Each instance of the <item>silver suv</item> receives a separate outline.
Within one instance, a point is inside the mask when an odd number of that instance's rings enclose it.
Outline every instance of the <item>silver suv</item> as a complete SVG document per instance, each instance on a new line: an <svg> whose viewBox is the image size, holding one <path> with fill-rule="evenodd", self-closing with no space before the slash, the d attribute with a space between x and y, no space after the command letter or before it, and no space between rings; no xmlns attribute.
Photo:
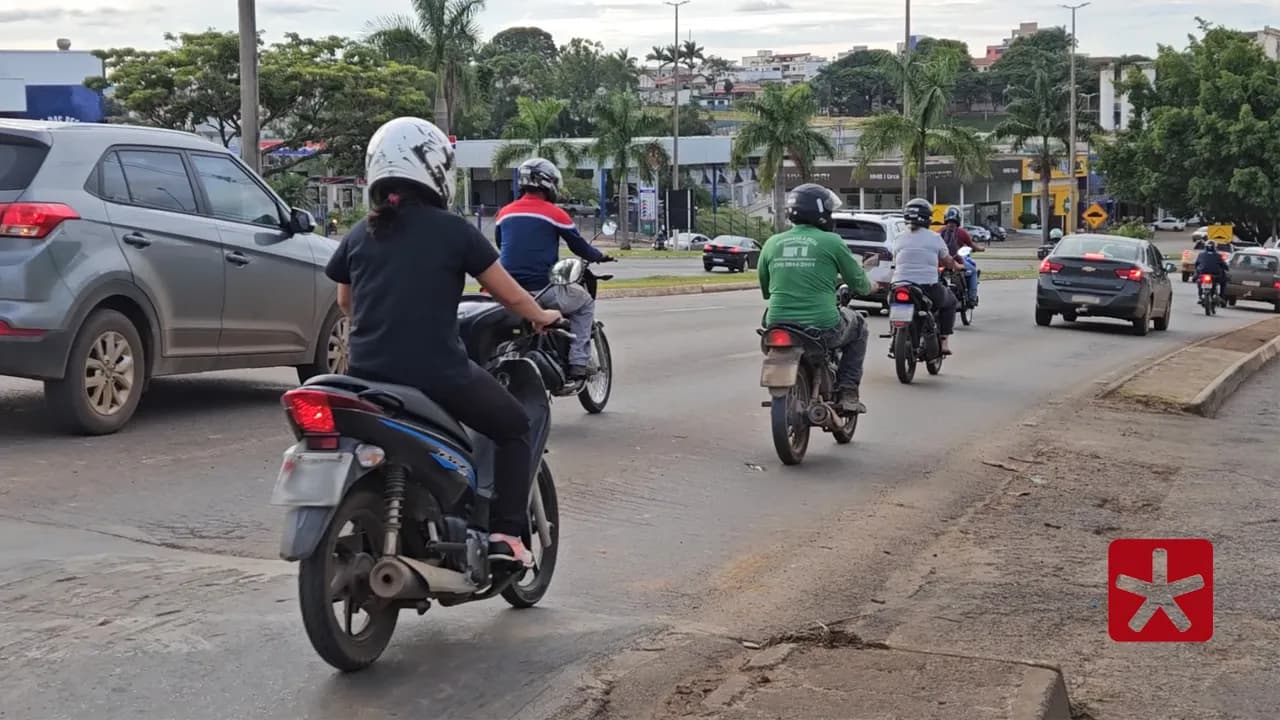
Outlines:
<svg viewBox="0 0 1280 720"><path fill-rule="evenodd" d="M283 204L266 183L224 148L189 133L127 126L0 120L0 374L41 380L54 418L72 431L90 434L114 433L132 417L150 377L252 367L295 366L300 377L346 370L347 319L336 308L336 287L322 273L337 241L314 234L311 215Z"/></svg>
<svg viewBox="0 0 1280 720"><path fill-rule="evenodd" d="M886 213L837 212L833 213L833 231L841 236L855 257L865 258L873 255L878 258L879 264L868 272L871 282L880 284L878 291L875 287L867 295L855 296L855 300L881 305L880 312L888 312L888 289L892 276L893 244L899 236L908 230L902 214Z"/></svg>

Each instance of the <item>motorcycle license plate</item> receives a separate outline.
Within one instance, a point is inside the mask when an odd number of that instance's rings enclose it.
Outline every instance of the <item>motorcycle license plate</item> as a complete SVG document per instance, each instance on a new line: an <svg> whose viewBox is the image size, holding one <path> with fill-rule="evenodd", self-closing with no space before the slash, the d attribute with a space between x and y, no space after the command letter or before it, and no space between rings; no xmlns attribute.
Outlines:
<svg viewBox="0 0 1280 720"><path fill-rule="evenodd" d="M1101 301L1099 297L1088 295L1072 295L1072 303L1083 304L1097 304Z"/></svg>
<svg viewBox="0 0 1280 720"><path fill-rule="evenodd" d="M1260 281L1243 281L1243 286L1256 287L1260 287L1261 284Z"/></svg>
<svg viewBox="0 0 1280 720"><path fill-rule="evenodd" d="M298 507L332 507L338 505L341 500L345 484L354 458L349 452L307 452L298 450L298 446L294 446L285 452L270 503L275 506Z"/></svg>
<svg viewBox="0 0 1280 720"><path fill-rule="evenodd" d="M915 310L914 305L902 303L895 303L890 306L889 318L891 322L909 322L913 319Z"/></svg>

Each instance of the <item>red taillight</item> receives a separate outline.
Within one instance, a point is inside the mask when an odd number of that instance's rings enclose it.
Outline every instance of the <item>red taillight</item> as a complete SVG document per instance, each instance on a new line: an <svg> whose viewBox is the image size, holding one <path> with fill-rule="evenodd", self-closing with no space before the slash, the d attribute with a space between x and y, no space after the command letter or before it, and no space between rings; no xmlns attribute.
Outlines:
<svg viewBox="0 0 1280 720"><path fill-rule="evenodd" d="M734 246L729 248L729 252L732 254L737 254L741 252L741 248Z"/></svg>
<svg viewBox="0 0 1280 720"><path fill-rule="evenodd" d="M1280 282L1276 282L1275 284L1274 282L1274 288L1279 289L1280 289Z"/></svg>
<svg viewBox="0 0 1280 720"><path fill-rule="evenodd" d="M795 345L793 337L788 331L781 329L771 329L766 334L764 338L764 342L767 347L791 347Z"/></svg>
<svg viewBox="0 0 1280 720"><path fill-rule="evenodd" d="M1046 258L1042 263L1039 269L1039 273L1043 274L1048 273L1056 273L1062 270L1064 266L1061 263L1053 262Z"/></svg>
<svg viewBox="0 0 1280 720"><path fill-rule="evenodd" d="M1139 268L1123 268L1114 270L1116 277L1125 280L1129 280L1137 282L1142 280L1144 277L1144 271Z"/></svg>
<svg viewBox="0 0 1280 720"><path fill-rule="evenodd" d="M912 300L910 291L905 288L900 288L895 291L894 296L894 301L898 303L911 303Z"/></svg>
<svg viewBox="0 0 1280 720"><path fill-rule="evenodd" d="M281 401L303 434L310 435L333 435L337 433L333 412L333 408L361 410L371 412L381 412L377 406L354 397L308 388L299 388L285 393Z"/></svg>
<svg viewBox="0 0 1280 720"><path fill-rule="evenodd" d="M703 248L704 252L710 252L713 250L713 246L709 244L705 244Z"/></svg>
<svg viewBox="0 0 1280 720"><path fill-rule="evenodd" d="M46 331L42 329L18 328L13 327L4 321L0 321L0 337L35 337L43 335Z"/></svg>
<svg viewBox="0 0 1280 720"><path fill-rule="evenodd" d="M1201 276L1201 284L1210 284L1214 281L1212 275L1205 274Z"/></svg>
<svg viewBox="0 0 1280 720"><path fill-rule="evenodd" d="M0 204L0 236L39 239L46 237L61 223L65 220L79 219L78 214L67 205L55 203L14 203L12 204Z"/></svg>

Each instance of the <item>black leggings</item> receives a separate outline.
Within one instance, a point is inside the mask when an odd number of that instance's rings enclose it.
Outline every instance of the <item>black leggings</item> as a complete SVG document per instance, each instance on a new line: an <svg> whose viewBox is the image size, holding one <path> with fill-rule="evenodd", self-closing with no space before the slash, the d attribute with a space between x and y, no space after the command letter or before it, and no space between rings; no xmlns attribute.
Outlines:
<svg viewBox="0 0 1280 720"><path fill-rule="evenodd" d="M490 509L490 531L520 538L529 527L528 500L532 476L532 448L529 417L518 401L491 375L475 363L470 362L470 376L466 381L422 391L462 424L494 441L494 479L496 496ZM380 379L357 372L353 368L352 375Z"/></svg>
<svg viewBox="0 0 1280 720"><path fill-rule="evenodd" d="M954 294L944 285L940 283L919 286L933 303L938 317L939 331L940 336L945 337L953 334L958 304Z"/></svg>

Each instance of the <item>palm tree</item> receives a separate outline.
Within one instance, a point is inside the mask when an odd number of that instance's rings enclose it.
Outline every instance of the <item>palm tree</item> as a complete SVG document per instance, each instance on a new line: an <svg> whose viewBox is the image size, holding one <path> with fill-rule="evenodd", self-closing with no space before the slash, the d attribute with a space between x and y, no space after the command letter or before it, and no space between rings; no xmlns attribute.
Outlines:
<svg viewBox="0 0 1280 720"><path fill-rule="evenodd" d="M446 133L451 131L465 83L465 72L479 42L478 14L484 9L485 0L410 0L413 10L411 15L393 15L379 18L368 25L368 40L392 59L406 63L423 65L434 73L437 79L434 120Z"/></svg>
<svg viewBox="0 0 1280 720"><path fill-rule="evenodd" d="M864 177L871 161L900 150L906 158L909 172L917 179L917 196L927 196L927 161L931 155L946 155L952 157L957 177L964 178L989 175L992 149L989 143L973 129L946 123L946 114L951 102L958 66L956 58L947 52L927 62L894 58L884 64L884 68L894 79L894 86L907 85L912 97L910 114L904 116L900 111L876 115L865 124L859 142L860 163L854 174ZM904 74L908 82L902 82Z"/></svg>
<svg viewBox="0 0 1280 720"><path fill-rule="evenodd" d="M658 68L659 72L668 65L673 65L676 61L676 49L674 45L668 46L652 46L651 50L646 57L646 61L658 63Z"/></svg>
<svg viewBox="0 0 1280 720"><path fill-rule="evenodd" d="M811 177L817 157L834 157L836 149L827 135L809 126L818 109L817 102L808 83L786 87L769 83L761 96L742 101L738 108L752 116L739 129L733 143L731 161L733 168L741 167L754 152L763 151L757 175L761 188L773 190L775 230L783 230L783 195L786 188L781 176L784 160L790 159L805 182Z"/></svg>
<svg viewBox="0 0 1280 720"><path fill-rule="evenodd" d="M1009 99L1006 109L1007 117L993 132L994 137L1010 140L1016 152L1028 151L1032 154L1031 168L1039 174L1041 189L1040 207L1042 242L1048 243L1050 228L1049 218L1053 215L1050 189L1053 169L1069 156L1070 126L1069 120L1070 90L1067 86L1055 83L1048 69L1039 66L1032 74L1030 85L1010 87L1007 92ZM1087 137L1097 125L1088 115L1078 118L1078 130L1081 137ZM1074 178L1074 167L1069 174Z"/></svg>
<svg viewBox="0 0 1280 720"><path fill-rule="evenodd" d="M680 57L679 62L688 67L691 74L700 62L705 61L705 49L692 40L688 40L683 43L679 51Z"/></svg>
<svg viewBox="0 0 1280 720"><path fill-rule="evenodd" d="M495 173L513 167L518 163L533 157L542 157L567 170L566 174L572 174L583 154L580 148L566 141L550 139L566 105L564 101L551 98L536 100L522 96L517 98L517 114L505 127L504 135L509 141L498 147L492 159L492 166Z"/></svg>
<svg viewBox="0 0 1280 720"><path fill-rule="evenodd" d="M604 58L602 73L605 87L609 89L635 89L641 72L637 58L631 55L627 47L608 54Z"/></svg>
<svg viewBox="0 0 1280 720"><path fill-rule="evenodd" d="M636 96L626 92L614 92L605 97L597 106L595 116L596 129L595 141L589 150L602 169L606 163L611 163L613 179L617 182L619 195L619 248L630 249L629 220L629 192L628 179L632 169L637 169L642 179L651 180L657 170L671 162L665 149L653 136L661 133L666 119L645 110Z"/></svg>

